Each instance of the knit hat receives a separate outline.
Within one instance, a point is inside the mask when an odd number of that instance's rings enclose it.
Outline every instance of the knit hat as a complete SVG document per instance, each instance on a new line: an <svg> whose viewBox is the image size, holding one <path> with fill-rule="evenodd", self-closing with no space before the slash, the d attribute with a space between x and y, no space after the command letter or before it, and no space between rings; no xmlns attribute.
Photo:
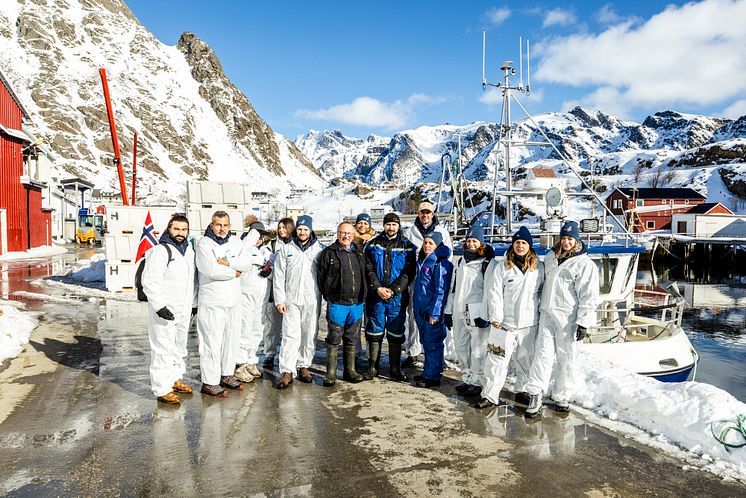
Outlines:
<svg viewBox="0 0 746 498"><path fill-rule="evenodd" d="M299 216L296 222L296 229L302 226L306 226L309 230L313 231L312 223L313 221L311 216L307 215L303 215Z"/></svg>
<svg viewBox="0 0 746 498"><path fill-rule="evenodd" d="M516 240L522 240L528 243L529 247L532 247L533 243L533 238L530 232L525 226L521 226L517 232L512 236L512 240L513 244Z"/></svg>
<svg viewBox="0 0 746 498"><path fill-rule="evenodd" d="M441 233L437 231L435 231L422 238L429 238L433 240L438 247L443 241L443 237Z"/></svg>
<svg viewBox="0 0 746 498"><path fill-rule="evenodd" d="M356 224L361 221L365 221L366 222L370 225L372 225L371 218L369 214L365 213L361 213L357 215L355 223Z"/></svg>
<svg viewBox="0 0 746 498"><path fill-rule="evenodd" d="M393 212L390 212L385 215L383 219L383 223L384 225L388 223L394 223L401 224L399 215L398 214Z"/></svg>
<svg viewBox="0 0 746 498"><path fill-rule="evenodd" d="M484 244L484 229L480 226L472 226L469 230L466 236L466 239L472 238L477 240L481 243Z"/></svg>
<svg viewBox="0 0 746 498"><path fill-rule="evenodd" d="M562 225L560 232L560 237L567 236L572 237L579 241L580 241L580 233L578 223L574 221L567 221Z"/></svg>
<svg viewBox="0 0 746 498"><path fill-rule="evenodd" d="M428 210L434 213L435 209L435 208L432 202L428 201L423 201L419 204L418 209L418 211Z"/></svg>
<svg viewBox="0 0 746 498"><path fill-rule="evenodd" d="M266 229L263 223L259 221L254 221L256 222L251 223L249 227L251 229L257 230L261 236L264 236L269 234L269 233Z"/></svg>

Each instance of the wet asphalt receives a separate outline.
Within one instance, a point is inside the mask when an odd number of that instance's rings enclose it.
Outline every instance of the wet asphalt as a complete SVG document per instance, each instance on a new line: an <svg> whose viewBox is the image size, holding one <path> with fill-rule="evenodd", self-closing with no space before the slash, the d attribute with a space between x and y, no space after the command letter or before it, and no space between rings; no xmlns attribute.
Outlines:
<svg viewBox="0 0 746 498"><path fill-rule="evenodd" d="M380 379L353 385L340 380L332 389L320 385L325 369L324 342L318 341L313 384L295 383L285 391L275 389L277 365L264 371L264 377L220 400L197 394L186 396L178 407L156 403L149 389L145 304L64 296L68 303L24 298L30 309L40 313L41 322L21 356L0 366L0 494L8 496L493 496L505 495L598 496L746 496L745 483L726 481L643 445L594 426L577 413L558 414L545 407L543 417L528 422L508 398L506 405L480 413L455 393L457 373L450 372L439 390L426 390L388 380L385 354ZM40 275L20 268L28 263L3 264L3 275L16 275L19 288L33 287L34 292L61 295L61 289L30 284ZM187 382L199 389L199 375L196 333L190 330ZM50 271L59 272L59 262L51 262Z"/></svg>

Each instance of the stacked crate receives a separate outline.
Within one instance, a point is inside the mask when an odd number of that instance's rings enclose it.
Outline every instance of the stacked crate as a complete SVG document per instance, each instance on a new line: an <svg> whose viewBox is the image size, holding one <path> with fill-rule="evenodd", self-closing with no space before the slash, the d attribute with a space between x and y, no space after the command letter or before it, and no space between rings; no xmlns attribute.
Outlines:
<svg viewBox="0 0 746 498"><path fill-rule="evenodd" d="M259 216L258 212L254 209L254 203L252 199L252 187L249 183L190 181L187 185L187 214L190 224L190 234L196 237L202 236L212 220L213 212L221 210L227 212L230 218L232 232L240 234L243 230L243 223L245 216L253 213Z"/></svg>
<svg viewBox="0 0 746 498"><path fill-rule="evenodd" d="M106 273L106 289L113 292L134 290L134 281L136 269L135 260L147 213L150 212L154 228L156 241L166 228L172 215L177 212L176 207L112 206L107 208L107 233L105 237Z"/></svg>

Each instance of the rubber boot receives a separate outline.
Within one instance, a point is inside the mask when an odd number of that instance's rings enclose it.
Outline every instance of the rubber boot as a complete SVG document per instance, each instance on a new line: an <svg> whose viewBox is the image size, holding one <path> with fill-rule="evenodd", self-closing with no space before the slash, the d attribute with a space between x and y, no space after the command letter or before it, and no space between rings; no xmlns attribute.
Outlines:
<svg viewBox="0 0 746 498"><path fill-rule="evenodd" d="M368 371L363 374L363 380L371 380L377 376L378 376L379 366L381 351L381 342L373 341L368 342L369 354L369 366Z"/></svg>
<svg viewBox="0 0 746 498"><path fill-rule="evenodd" d="M402 372L401 367L401 344L393 344L389 342L389 359L390 371L389 376L391 380L402 382L406 382L408 379L407 375Z"/></svg>
<svg viewBox="0 0 746 498"><path fill-rule="evenodd" d="M336 371L338 360L338 347L336 346L327 345L327 361L326 374L323 383L324 386L330 387L335 385L336 381Z"/></svg>
<svg viewBox="0 0 746 498"><path fill-rule="evenodd" d="M356 354L356 347L355 343L345 343L343 347L344 351L343 357L344 371L343 379L348 382L355 383L361 382L363 380L363 376L358 373L355 368Z"/></svg>

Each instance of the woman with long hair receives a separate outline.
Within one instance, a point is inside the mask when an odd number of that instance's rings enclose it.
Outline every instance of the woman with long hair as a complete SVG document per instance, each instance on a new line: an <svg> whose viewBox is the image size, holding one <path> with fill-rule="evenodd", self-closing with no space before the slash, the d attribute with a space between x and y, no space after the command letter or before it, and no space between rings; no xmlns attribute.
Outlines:
<svg viewBox="0 0 746 498"><path fill-rule="evenodd" d="M488 351L484 369L484 386L482 390L482 398L473 405L477 408L485 408L499 404L499 396L506 379L509 366L514 366L516 374L514 389L518 401L528 397L521 394L525 387L531 367L532 353L539 320L539 298L544 276L543 264L539 260L533 248L533 239L528 229L523 225L512 237L512 243L502 261L494 260L487 269L485 280L485 288L482 315L491 325L487 347Z"/></svg>
<svg viewBox="0 0 746 498"><path fill-rule="evenodd" d="M489 323L481 319L481 311L484 295L484 275L489 264L494 257L494 249L484 243L484 235L482 227L476 226L470 229L463 244L463 255L455 266L450 295L446 305L445 318L446 326L452 329L455 348L462 375L462 383L455 387L457 391L467 397L478 396L483 388L483 370L486 353Z"/></svg>
<svg viewBox="0 0 746 498"><path fill-rule="evenodd" d="M281 340L282 320L282 316L277 310L274 304L272 288L272 283L273 275L271 270L277 253L284 245L290 241L295 227L295 222L290 218L282 218L277 225L276 237L268 242L267 246L271 250L270 265L264 271L269 272L268 277L270 279L268 297L264 307L264 315L265 321L263 342L264 346L263 349L265 356L263 366L270 369L273 367L277 350Z"/></svg>
<svg viewBox="0 0 746 498"><path fill-rule="evenodd" d="M546 275L541 297L540 318L535 355L526 389L529 399L526 417L536 417L542 406L542 393L549 384L555 359L558 365L551 395L556 411L569 412L569 401L573 394L578 343L587 335L587 329L598 323L596 311L599 291L599 281L598 268L587 254L587 248L581 240L577 221L566 221L560 231L560 240L544 260Z"/></svg>

